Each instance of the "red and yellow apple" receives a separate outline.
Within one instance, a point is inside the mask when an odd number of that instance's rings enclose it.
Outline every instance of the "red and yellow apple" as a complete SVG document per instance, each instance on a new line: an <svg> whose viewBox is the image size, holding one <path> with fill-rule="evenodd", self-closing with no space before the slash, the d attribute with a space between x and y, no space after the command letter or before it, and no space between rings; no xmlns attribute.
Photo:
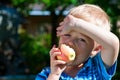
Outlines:
<svg viewBox="0 0 120 80"><path fill-rule="evenodd" d="M59 60L62 60L66 62L69 62L74 60L75 58L75 53L74 49L64 44L61 44L60 48L61 54L57 56L58 61Z"/></svg>

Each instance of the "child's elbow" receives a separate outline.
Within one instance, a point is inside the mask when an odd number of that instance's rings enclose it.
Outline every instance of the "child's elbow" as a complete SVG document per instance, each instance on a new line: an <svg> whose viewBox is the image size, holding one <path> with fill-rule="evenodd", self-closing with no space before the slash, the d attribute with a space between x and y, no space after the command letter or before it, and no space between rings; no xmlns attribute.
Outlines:
<svg viewBox="0 0 120 80"><path fill-rule="evenodd" d="M119 44L120 46L119 42L119 38L116 36L114 36L111 43L112 44L111 47L114 51L118 53L119 51Z"/></svg>

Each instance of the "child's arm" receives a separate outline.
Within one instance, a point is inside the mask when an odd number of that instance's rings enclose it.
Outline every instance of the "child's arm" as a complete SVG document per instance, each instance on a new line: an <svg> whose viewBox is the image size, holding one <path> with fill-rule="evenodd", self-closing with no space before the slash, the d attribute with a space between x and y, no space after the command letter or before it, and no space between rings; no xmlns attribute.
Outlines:
<svg viewBox="0 0 120 80"><path fill-rule="evenodd" d="M88 36L94 40L102 46L101 55L102 59L106 66L107 65L108 67L112 66L117 59L119 51L119 39L112 33L106 30L102 29L102 28L87 22L80 19L78 19L70 15L68 15L64 20L62 24L59 26L64 27L63 32L62 30L62 34L70 32L72 30L79 32ZM70 27L65 27L65 26L69 26Z"/></svg>

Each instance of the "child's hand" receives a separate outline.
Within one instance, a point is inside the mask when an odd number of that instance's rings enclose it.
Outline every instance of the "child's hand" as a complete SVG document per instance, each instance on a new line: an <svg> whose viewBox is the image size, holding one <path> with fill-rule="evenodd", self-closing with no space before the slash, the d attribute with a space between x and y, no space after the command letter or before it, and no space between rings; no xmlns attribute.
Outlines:
<svg viewBox="0 0 120 80"><path fill-rule="evenodd" d="M58 36L69 33L69 32L74 31L77 20L76 18L71 15L67 15L69 16L65 16L67 17L60 23L58 28L57 29L57 36Z"/></svg>
<svg viewBox="0 0 120 80"><path fill-rule="evenodd" d="M66 66L65 67L66 62L61 60L57 60L57 58L56 57L62 53L60 51L58 47L57 49L54 45L50 52L50 64L51 70L51 74L56 76L60 76L63 71L65 70Z"/></svg>

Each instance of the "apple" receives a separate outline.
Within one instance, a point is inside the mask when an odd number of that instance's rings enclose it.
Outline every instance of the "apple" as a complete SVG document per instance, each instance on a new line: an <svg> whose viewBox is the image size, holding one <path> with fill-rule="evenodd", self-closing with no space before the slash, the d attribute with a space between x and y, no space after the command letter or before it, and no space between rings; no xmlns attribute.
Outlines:
<svg viewBox="0 0 120 80"><path fill-rule="evenodd" d="M66 62L69 62L74 60L75 58L75 53L74 49L68 46L69 45L61 44L60 48L61 54L57 56L58 61L59 60L62 60Z"/></svg>

